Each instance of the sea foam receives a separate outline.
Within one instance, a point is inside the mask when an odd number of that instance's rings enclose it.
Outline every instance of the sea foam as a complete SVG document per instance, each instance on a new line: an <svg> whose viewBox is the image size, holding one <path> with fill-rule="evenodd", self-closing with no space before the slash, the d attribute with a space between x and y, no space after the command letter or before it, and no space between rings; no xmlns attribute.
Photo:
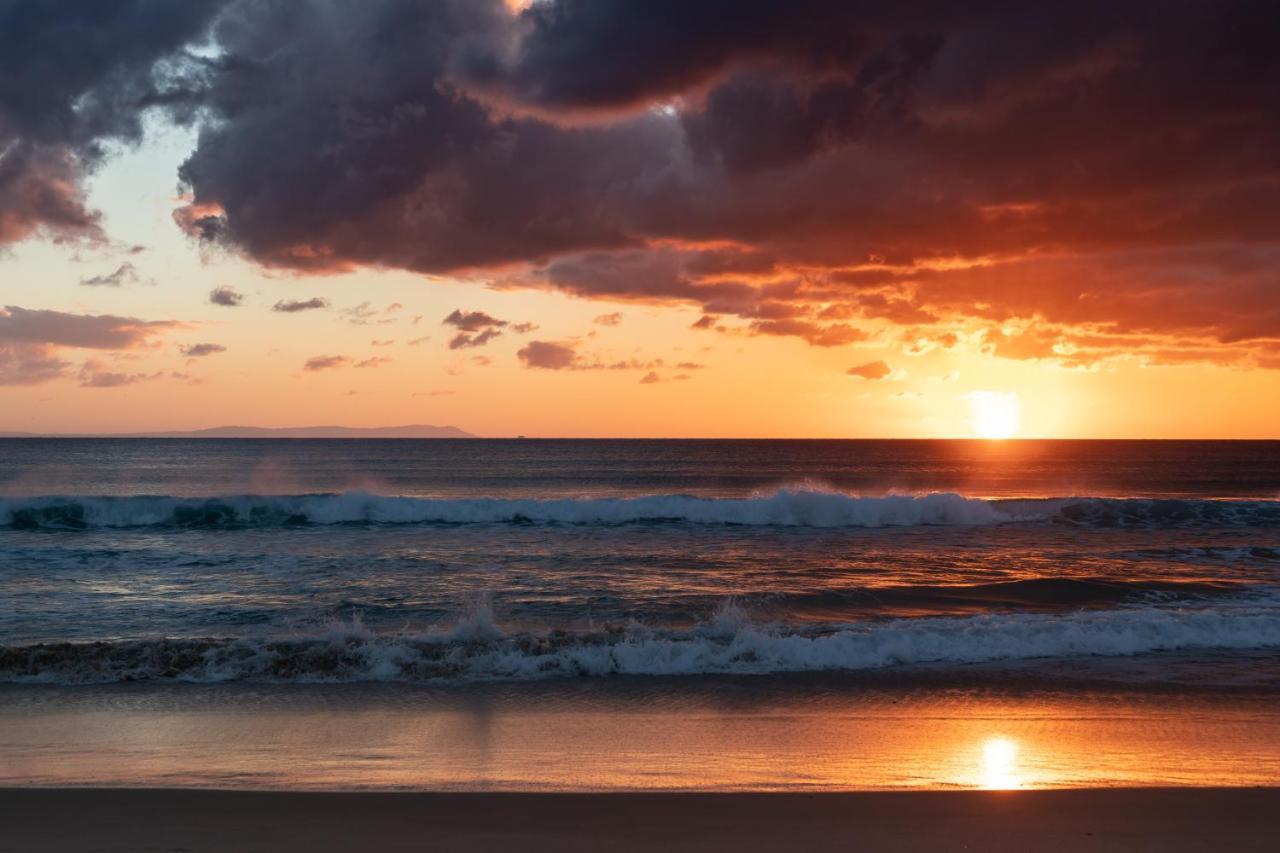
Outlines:
<svg viewBox="0 0 1280 853"><path fill-rule="evenodd" d="M513 523L597 525L664 522L726 525L824 527L881 527L935 525L982 525L1045 521L1085 526L1280 526L1280 501L1183 500L1068 497L1015 500L990 500L949 493L868 496L816 489L784 489L768 494L737 498L661 495L620 498L428 498L380 495L364 492L279 496L247 495L199 498L159 496L99 497L60 496L0 498L0 527L62 529L153 527L193 528L352 524L442 524Z"/></svg>
<svg viewBox="0 0 1280 853"><path fill-rule="evenodd" d="M1280 610L1272 600L1245 600L1197 607L1145 606L1055 614L1011 613L887 620L820 627L756 625L732 607L691 630L655 630L636 625L600 631L507 634L498 629L483 601L452 630L429 635L375 634L358 625L351 631L328 629L319 634L229 639L161 639L0 647L0 681L67 683L167 680L200 682L247 681L291 682L528 680L567 676L757 674L815 671L858 671L941 663L961 664L1046 658L1113 657L1157 652L1280 648Z"/></svg>

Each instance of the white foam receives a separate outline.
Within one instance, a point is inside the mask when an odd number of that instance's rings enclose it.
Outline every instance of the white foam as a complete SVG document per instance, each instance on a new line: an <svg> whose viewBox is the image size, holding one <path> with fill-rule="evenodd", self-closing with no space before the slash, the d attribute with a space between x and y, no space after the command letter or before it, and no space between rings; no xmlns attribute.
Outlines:
<svg viewBox="0 0 1280 853"><path fill-rule="evenodd" d="M844 625L825 630L779 629L750 624L738 611L726 610L706 625L688 631L661 631L632 626L623 631L578 635L503 634L485 603L476 604L452 630L427 636L373 635L357 624L348 634L329 627L316 636L232 640L163 640L4 650L12 669L0 672L0 680L75 683L164 678L201 682L238 680L345 681L526 680L565 676L759 674L817 671L861 671L922 664L970 664L1043 658L1120 657L1156 652L1280 648L1280 609L1270 597L1196 607L1148 606L1064 614L1003 614L905 619Z"/></svg>
<svg viewBox="0 0 1280 853"><path fill-rule="evenodd" d="M969 525L1007 522L1026 516L1030 511L1013 514L988 501L949 493L909 495L859 496L832 491L783 489L772 494L742 498L708 498L683 495L658 495L630 498L503 499L497 498L436 499L377 495L364 492L292 496L234 496L214 498L130 497L84 497L0 498L0 524L35 523L44 526L126 527L172 524L275 523L292 520L316 524L356 523L496 523L518 521L577 524L611 524L668 520L696 523L825 527L853 526L860 527L909 526L928 524Z"/></svg>

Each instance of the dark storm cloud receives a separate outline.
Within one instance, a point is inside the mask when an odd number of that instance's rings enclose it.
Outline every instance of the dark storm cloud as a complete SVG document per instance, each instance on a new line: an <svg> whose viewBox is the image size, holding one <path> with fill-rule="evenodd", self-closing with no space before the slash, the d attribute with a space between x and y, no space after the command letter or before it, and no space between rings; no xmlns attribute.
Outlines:
<svg viewBox="0 0 1280 853"><path fill-rule="evenodd" d="M370 266L435 274L483 270L496 287L551 287L589 298L689 304L724 320L713 327L838 346L865 338L862 321L911 327L1024 321L1063 346L1064 337L1136 332L1188 353L1280 337L1280 278L1256 261L1280 250L1280 6L1258 0L1183 0L876 3L838 0L544 0L515 15L500 0L226 1L211 27L217 51L155 66L211 20L208 4L71 4L62 41L62 6L0 0L0 14L22 24L1 31L0 115L0 241L18 239L40 222L58 234L92 231L77 179L102 140L137 138L139 106L153 102L200 127L198 144L180 171L192 199L176 218L189 232L272 266L319 272ZM470 342L493 328L457 332Z"/></svg>
<svg viewBox="0 0 1280 853"><path fill-rule="evenodd" d="M135 142L142 136L142 112L149 106L175 102L181 95L177 84L157 62L201 35L222 0L185 0L179 4L162 0L67 0L57 3L40 0L0 0L0 246L42 231L56 237L101 237L97 213L86 208L80 179L102 159L104 142L113 141Z"/></svg>

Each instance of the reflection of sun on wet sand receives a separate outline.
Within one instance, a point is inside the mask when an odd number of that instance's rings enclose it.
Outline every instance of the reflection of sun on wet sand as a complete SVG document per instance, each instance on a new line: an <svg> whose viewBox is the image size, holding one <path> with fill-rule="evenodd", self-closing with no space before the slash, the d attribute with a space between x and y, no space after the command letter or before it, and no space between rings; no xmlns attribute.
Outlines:
<svg viewBox="0 0 1280 853"><path fill-rule="evenodd" d="M982 747L982 788L994 790L1007 790L1022 787L1015 772L1015 765L1018 749L1017 743L1009 738L1001 737L994 737L987 740Z"/></svg>

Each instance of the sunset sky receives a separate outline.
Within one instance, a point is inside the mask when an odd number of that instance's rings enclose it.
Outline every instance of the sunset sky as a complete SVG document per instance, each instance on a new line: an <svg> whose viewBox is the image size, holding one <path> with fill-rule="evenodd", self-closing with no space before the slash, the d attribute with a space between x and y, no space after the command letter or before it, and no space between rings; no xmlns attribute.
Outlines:
<svg viewBox="0 0 1280 853"><path fill-rule="evenodd" d="M1 431L106 432L218 426L450 424L483 436L973 437L993 399L1017 408L1019 436L1280 438L1280 14L1262 2L941 3L559 0L518 5L497 0L310 2L306 5L238 0L49 4L0 2L0 307L0 427Z"/></svg>

